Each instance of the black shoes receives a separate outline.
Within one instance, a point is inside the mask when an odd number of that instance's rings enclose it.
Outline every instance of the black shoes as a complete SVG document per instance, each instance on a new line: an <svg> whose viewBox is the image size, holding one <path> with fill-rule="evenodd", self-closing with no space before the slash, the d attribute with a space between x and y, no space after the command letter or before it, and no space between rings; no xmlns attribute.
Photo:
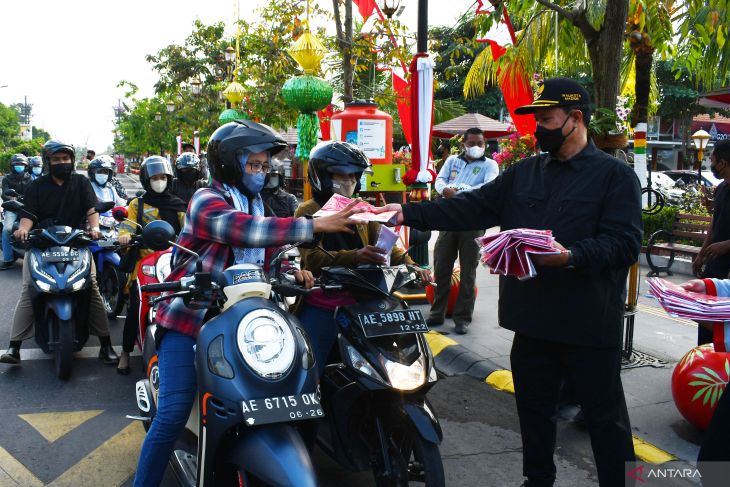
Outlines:
<svg viewBox="0 0 730 487"><path fill-rule="evenodd" d="M465 322L455 321L455 332L458 334L463 335L468 333L468 327L470 323L469 322Z"/></svg>
<svg viewBox="0 0 730 487"><path fill-rule="evenodd" d="M426 319L426 324L430 327L434 327L439 326L444 324L444 318L430 317Z"/></svg>
<svg viewBox="0 0 730 487"><path fill-rule="evenodd" d="M119 357L116 353L111 345L105 345L101 347L99 353L99 357L103 362L104 364L111 365L115 364L119 361Z"/></svg>
<svg viewBox="0 0 730 487"><path fill-rule="evenodd" d="M14 261L3 261L1 262L0 263L0 271L6 270L10 269L14 267Z"/></svg>
<svg viewBox="0 0 730 487"><path fill-rule="evenodd" d="M10 364L15 365L20 364L21 361L20 356L20 349L16 347L10 347L0 358L0 363Z"/></svg>

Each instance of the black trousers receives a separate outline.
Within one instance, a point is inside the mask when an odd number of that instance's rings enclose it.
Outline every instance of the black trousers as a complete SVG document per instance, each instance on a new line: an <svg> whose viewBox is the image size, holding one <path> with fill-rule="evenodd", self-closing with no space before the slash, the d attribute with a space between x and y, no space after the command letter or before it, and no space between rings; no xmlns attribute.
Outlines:
<svg viewBox="0 0 730 487"><path fill-rule="evenodd" d="M715 487L726 486L730 477L730 446L728 438L730 438L730 393L727 388L720 399L709 426L705 434L698 456L698 464L702 477L702 486L707 487Z"/></svg>
<svg viewBox="0 0 730 487"><path fill-rule="evenodd" d="M138 332L139 324L139 313L140 301L136 282L130 286L127 313L125 320L123 332L123 338L122 347L125 352L130 353L133 351Z"/></svg>
<svg viewBox="0 0 730 487"><path fill-rule="evenodd" d="M574 385L577 399L582 408L590 435L600 485L604 487L624 486L627 468L626 463L635 461L631 429L620 376L621 348L597 348L556 343L515 334L511 354L511 362L523 447L523 474L528 478L531 487L552 486L557 475L553 457L556 441L557 406L560 388L564 378Z"/></svg>

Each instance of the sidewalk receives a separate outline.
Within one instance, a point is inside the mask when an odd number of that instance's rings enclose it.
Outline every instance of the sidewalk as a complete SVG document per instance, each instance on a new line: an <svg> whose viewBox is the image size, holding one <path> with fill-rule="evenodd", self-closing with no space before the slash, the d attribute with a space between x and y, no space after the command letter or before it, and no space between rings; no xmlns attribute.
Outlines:
<svg viewBox="0 0 730 487"><path fill-rule="evenodd" d="M697 325L693 322L668 316L651 297L646 296L647 286L645 282L648 267L641 267L639 306L635 321L634 348L668 363L663 367L644 366L622 371L622 378L633 431L635 436L649 443L645 460L658 462L670 460L651 448L651 444L682 461L695 464L702 434L687 422L675 407L671 392L671 376L675 365L696 343ZM467 335L458 335L454 333L452 320L447 319L445 325L432 329L446 338L437 337L433 353L455 340L462 354L455 359L447 358L452 364L461 361L456 368L463 367L465 361L485 360L474 365L469 371L469 375L481 378L483 371L496 368L510 369L509 355L514 332L499 327L497 322L498 276L490 274L488 269L480 266L477 272L478 294L472 324ZM494 374L495 386L503 385L509 392L511 385L511 373ZM684 282L690 279L689 275L676 274L668 278L673 282ZM432 250L437 231L429 244ZM428 305L421 306L427 316Z"/></svg>

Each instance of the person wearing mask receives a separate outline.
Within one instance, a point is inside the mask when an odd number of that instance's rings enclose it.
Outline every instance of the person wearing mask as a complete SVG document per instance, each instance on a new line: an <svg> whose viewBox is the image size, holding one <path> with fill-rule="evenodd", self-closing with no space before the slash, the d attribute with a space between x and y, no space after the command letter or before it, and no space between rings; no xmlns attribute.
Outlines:
<svg viewBox="0 0 730 487"><path fill-rule="evenodd" d="M328 141L319 144L312 149L308 163L308 177L312 188L313 198L303 203L296 210L295 217L312 216L335 194L350 198L360 190L360 180L364 171L372 171L368 158L358 146L346 142ZM300 248L302 269L311 271L315 277L320 275L322 267L333 266L355 267L366 264L386 265L385 250L375 246L382 226L376 222L355 224L352 233L343 232L324 236L319 245L313 248ZM333 317L336 306L356 303L347 291L325 293L321 290L314 290L303 298L297 306L297 313L313 345L317 365L321 374L337 335L337 327ZM415 265L412 259L401 249L396 246L391 251L390 264L395 265L403 264ZM430 281L430 271L418 269L419 276L425 281Z"/></svg>
<svg viewBox="0 0 730 487"><path fill-rule="evenodd" d="M92 183L92 187L97 197L97 202L114 202L116 206L126 206L126 200L117 194L116 190L111 183L114 172L114 161L110 156L102 155L90 162L88 166L88 176Z"/></svg>
<svg viewBox="0 0 730 487"><path fill-rule="evenodd" d="M86 161L84 162L88 163L95 159L96 158L96 154L94 150L88 149L87 148L86 157Z"/></svg>
<svg viewBox="0 0 730 487"><path fill-rule="evenodd" d="M207 180L203 178L201 170L201 162L198 156L193 152L184 152L178 156L175 162L175 177L172 182L171 193L181 199L187 205L195 192L201 188L207 186Z"/></svg>
<svg viewBox="0 0 730 487"><path fill-rule="evenodd" d="M590 436L599 483L603 487L624 485L627 471L632 470L635 460L630 423L620 376L626 280L630 266L638 259L642 237L641 186L630 165L597 149L588 136L591 97L579 83L567 78L545 79L532 104L518 108L516 114L534 114L537 125L535 136L543 153L517 162L490 183L450 198L406 205L388 204L375 212L396 211L395 224L403 224L424 230L463 231L500 226L502 230L521 228L551 230L560 253L532 257L538 276L522 281L513 276L499 276L499 325L515 332L510 359L523 446L523 472L530 487L553 486L557 476L553 457L556 441L556 412L559 390L564 378L574 385Z"/></svg>
<svg viewBox="0 0 730 487"><path fill-rule="evenodd" d="M275 216L280 217L290 217L294 216L299 203L296 196L287 192L283 189L284 177L284 167L282 162L277 159L272 159L270 172L266 177L264 188L261 193L264 202L272 211Z"/></svg>
<svg viewBox="0 0 730 487"><path fill-rule="evenodd" d="M460 268L460 287L452 314L456 333L465 335L472 320L475 298L474 288L479 257L479 247L475 240L483 234L485 228L475 230L454 232L450 231L440 231L434 250L435 299L426 323L430 326L438 326L444 323L450 293L454 263L458 257ZM495 179L499 173L497 163L485 156L485 141L483 133L480 128L470 128L464 134L462 153L448 157L439 172L434 185L437 192L445 198L452 198L461 192L474 190Z"/></svg>
<svg viewBox="0 0 730 487"><path fill-rule="evenodd" d="M212 134L208 144L208 155L212 179L212 185L195 192L187 209L185 223L176 243L200 254L203 271L215 274L234 264L250 263L266 267L275 248L289 243L314 241L314 233L347 232L353 205L334 215L313 220L306 218L267 218L260 195L273 155L287 147L286 142L268 126L245 120L239 120L222 125ZM203 323L207 310L188 308L181 298L160 302L156 316L158 363L160 382L156 415L144 440L134 483L135 487L153 487L160 485L177 437L183 431L195 398L196 381L194 344L197 334ZM196 260L183 252L176 252L172 263L173 269L167 281L174 281L196 273ZM310 288L313 284L311 273L298 270L295 274L297 281Z"/></svg>
<svg viewBox="0 0 730 487"><path fill-rule="evenodd" d="M42 228L58 225L81 228L88 222L92 238L100 239L99 216L95 209L96 197L88 178L74 172L74 146L50 139L43 147L43 160L49 169L49 173L30 183L24 194L24 208L37 217L37 221L22 217L19 226L14 235L17 240L24 242L28 239L28 233L35 226ZM20 297L14 313L10 342L7 352L0 357L0 363L19 364L21 342L33 336L34 313L31 299L33 292L28 259L24 259ZM118 357L111 344L107 315L97 284L95 264L92 258L90 265L90 286L88 304L88 321L91 334L99 337L100 346L99 357L105 364L116 364Z"/></svg>
<svg viewBox="0 0 730 487"><path fill-rule="evenodd" d="M29 168L31 179L33 181L37 179L43 175L43 161L41 156L34 156L29 158L28 159Z"/></svg>
<svg viewBox="0 0 730 487"><path fill-rule="evenodd" d="M145 159L141 164L139 177L145 193L141 196L130 201L127 220L120 223L118 242L124 247L128 245L133 235L141 233L141 229L130 222L135 222L143 227L154 220L164 220L172 226L176 235L180 233L184 220L187 204L170 192L170 188L173 176L171 167L167 159L160 156L152 156ZM129 274L126 289L129 297L127 314L124 323L122 351L117 370L118 374L127 375L131 372L129 361L130 354L133 350L139 327L139 294L136 284L137 271L139 262L153 251L146 249L130 249L135 254L124 257L134 260L133 269Z"/></svg>
<svg viewBox="0 0 730 487"><path fill-rule="evenodd" d="M14 154L11 158L10 162L11 172L2 179L2 200L7 201L16 199L16 197L9 195L8 191L13 190L22 196L32 179L28 171L29 164L25 155L21 154ZM4 214L2 236L2 241L3 261L0 265L0 270L4 270L12 268L15 260L11 242L11 236L13 231L13 227L18 217L16 213L5 209Z"/></svg>
<svg viewBox="0 0 730 487"><path fill-rule="evenodd" d="M696 277L726 279L730 272L730 193L728 186L730 179L730 140L722 140L716 142L710 158L711 164L710 168L714 176L722 181L715 190L713 213L711 225L700 251L693 261L693 271ZM704 327L698 326L698 345L712 342L712 333Z"/></svg>

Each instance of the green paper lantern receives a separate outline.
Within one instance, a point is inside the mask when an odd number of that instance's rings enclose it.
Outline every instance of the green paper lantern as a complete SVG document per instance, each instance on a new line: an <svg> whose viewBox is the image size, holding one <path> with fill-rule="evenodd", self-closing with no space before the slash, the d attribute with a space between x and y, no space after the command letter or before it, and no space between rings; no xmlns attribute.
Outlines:
<svg viewBox="0 0 730 487"><path fill-rule="evenodd" d="M309 113L301 113L297 119L298 141L295 156L301 159L308 159L312 148L318 143L319 119L316 113L311 112Z"/></svg>
<svg viewBox="0 0 730 487"><path fill-rule="evenodd" d="M232 109L227 109L223 111L220 115L218 119L221 125L237 120L242 119L249 119L248 115L244 112L240 110L231 108Z"/></svg>
<svg viewBox="0 0 730 487"><path fill-rule="evenodd" d="M286 103L290 106L302 112L314 112L322 109L331 103L333 92L333 88L328 82L321 78L309 75L304 75L291 78L287 80L282 89L282 95Z"/></svg>

